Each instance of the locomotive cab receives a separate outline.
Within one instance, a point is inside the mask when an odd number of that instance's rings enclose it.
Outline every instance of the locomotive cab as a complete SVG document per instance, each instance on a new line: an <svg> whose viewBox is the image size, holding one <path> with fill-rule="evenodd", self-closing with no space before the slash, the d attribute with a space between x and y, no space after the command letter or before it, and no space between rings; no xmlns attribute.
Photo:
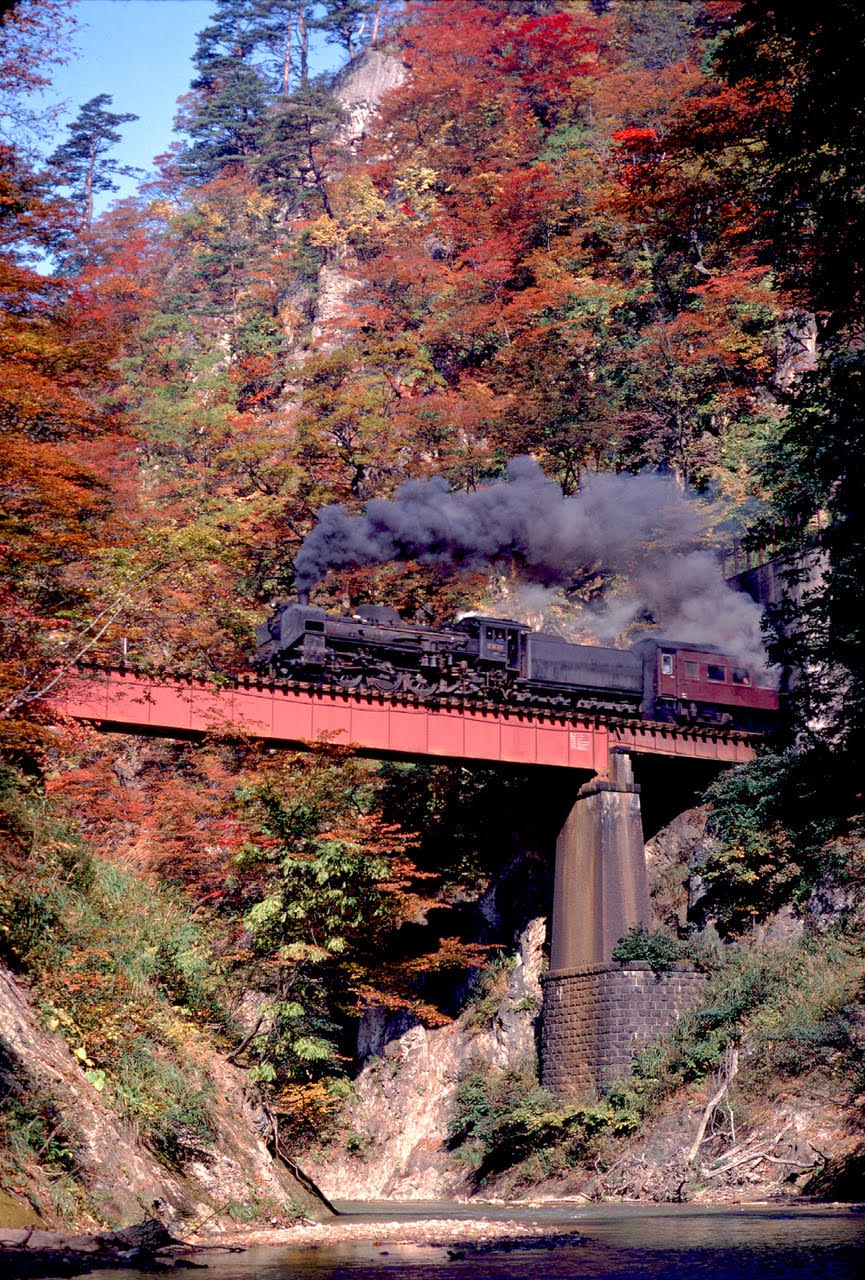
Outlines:
<svg viewBox="0 0 865 1280"><path fill-rule="evenodd" d="M523 674L525 669L525 638L530 631L530 627L512 620L485 617L472 615L459 620L455 629L466 632L477 645L477 655L479 663L488 669L495 669L514 675Z"/></svg>
<svg viewBox="0 0 865 1280"><path fill-rule="evenodd" d="M291 602L279 606L268 622L256 628L257 649L254 664L260 667L279 663L283 655L302 655L307 662L323 662L325 653L325 631L327 616L325 610L320 607Z"/></svg>

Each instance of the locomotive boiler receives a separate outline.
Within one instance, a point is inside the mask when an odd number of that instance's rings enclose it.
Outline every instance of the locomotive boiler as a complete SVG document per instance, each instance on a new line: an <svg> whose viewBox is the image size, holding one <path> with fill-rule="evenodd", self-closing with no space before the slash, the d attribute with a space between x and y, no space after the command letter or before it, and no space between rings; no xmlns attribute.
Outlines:
<svg viewBox="0 0 865 1280"><path fill-rule="evenodd" d="M577 644L510 619L471 614L437 629L407 623L391 607L363 605L353 615L338 617L300 601L279 605L271 618L257 629L256 667L273 677L315 686L404 696L441 703L502 705L554 713L594 713L676 723L712 724L759 732L770 728L778 706L778 695L765 673L711 647L647 637L628 650Z"/></svg>

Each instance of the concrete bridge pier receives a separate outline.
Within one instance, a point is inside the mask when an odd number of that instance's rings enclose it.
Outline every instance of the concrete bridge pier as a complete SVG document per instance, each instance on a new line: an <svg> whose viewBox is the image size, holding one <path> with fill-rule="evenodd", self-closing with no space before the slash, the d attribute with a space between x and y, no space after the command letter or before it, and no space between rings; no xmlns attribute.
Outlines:
<svg viewBox="0 0 865 1280"><path fill-rule="evenodd" d="M639 923L649 926L650 908L639 794L628 753L612 751L608 779L597 778L582 786L557 841L556 854L550 966L552 972L608 964L617 941L632 926Z"/></svg>
<svg viewBox="0 0 865 1280"><path fill-rule="evenodd" d="M613 963L611 956L617 942L636 923L650 928L650 905L640 804L640 788L635 783L629 753L615 750L611 754L608 778L597 778L582 786L557 841L549 972L543 976L544 992L541 1055L541 1080L545 1087L562 1097L601 1087L628 1073L635 1048L658 1037L673 1025L680 1013L693 1005L704 977L683 965L663 975L654 975L646 962Z"/></svg>

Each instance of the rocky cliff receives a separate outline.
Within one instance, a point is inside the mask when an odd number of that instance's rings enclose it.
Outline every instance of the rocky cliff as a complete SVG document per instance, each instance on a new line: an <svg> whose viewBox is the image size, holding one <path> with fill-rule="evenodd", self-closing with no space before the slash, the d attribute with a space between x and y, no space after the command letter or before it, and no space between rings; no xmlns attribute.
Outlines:
<svg viewBox="0 0 865 1280"><path fill-rule="evenodd" d="M468 1173L454 1162L446 1141L458 1080L478 1065L490 1068L517 1067L531 1061L536 1051L536 1032L541 1003L540 977L547 922L540 918L531 921L521 935L516 955L502 968L499 988L488 991L481 1002L473 1003L450 1025L433 1029L384 1010L373 1010L364 1017L359 1034L360 1069L352 1098L344 1113L341 1139L326 1150L306 1156L304 1165L330 1198L354 1199L447 1199L470 1191Z"/></svg>
<svg viewBox="0 0 865 1280"><path fill-rule="evenodd" d="M312 1217L330 1217L330 1209L305 1177L268 1149L269 1123L242 1072L202 1047L200 1058L211 1088L210 1107L215 1137L212 1142L197 1142L182 1162L182 1171L169 1169L116 1114L61 1037L46 1028L20 983L0 966L0 1081L5 1096L19 1100L19 1124L38 1111L51 1126L48 1142L62 1141L62 1163L82 1221L120 1228L157 1215L185 1236L204 1226L212 1232L226 1229L241 1215L266 1212L282 1221L302 1211ZM63 1225L49 1180L31 1159L9 1175L0 1206L0 1225Z"/></svg>

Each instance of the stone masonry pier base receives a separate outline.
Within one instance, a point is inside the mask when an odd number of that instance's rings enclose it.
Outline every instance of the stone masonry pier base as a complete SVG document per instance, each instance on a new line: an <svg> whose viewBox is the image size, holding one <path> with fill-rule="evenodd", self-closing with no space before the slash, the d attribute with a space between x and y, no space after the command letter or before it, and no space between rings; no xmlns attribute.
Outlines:
<svg viewBox="0 0 865 1280"><path fill-rule="evenodd" d="M646 962L631 961L542 974L544 1001L541 1056L543 1085L563 1099L574 1093L604 1087L630 1072L634 1052L671 1030L680 1015L694 1006L706 977L683 964L656 976Z"/></svg>

